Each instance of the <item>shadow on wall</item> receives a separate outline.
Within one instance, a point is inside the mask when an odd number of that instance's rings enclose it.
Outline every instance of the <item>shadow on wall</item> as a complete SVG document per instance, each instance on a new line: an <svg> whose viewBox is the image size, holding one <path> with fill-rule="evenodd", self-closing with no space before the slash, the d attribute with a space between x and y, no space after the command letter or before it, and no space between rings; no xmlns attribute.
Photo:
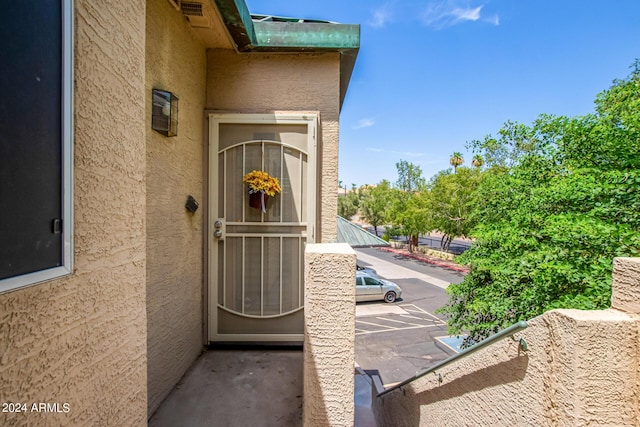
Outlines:
<svg viewBox="0 0 640 427"><path fill-rule="evenodd" d="M473 372L448 382L445 374L442 384L417 393L412 387L408 386L385 396L383 405L387 407L386 413L391 414L398 410L405 414L400 424L404 427L424 425L421 421L421 407L431 404L456 398L488 388L523 381L526 375L529 362L529 357L525 354L521 354L517 357ZM429 381L438 381L428 373ZM457 411L465 408L450 408ZM490 405L491 401L486 403Z"/></svg>
<svg viewBox="0 0 640 427"><path fill-rule="evenodd" d="M523 354L517 357L468 374L447 383L446 376L443 378L444 383L437 388L418 393L414 399L419 405L425 405L463 395L490 387L507 384L513 382L521 381L525 378L529 359L527 355Z"/></svg>

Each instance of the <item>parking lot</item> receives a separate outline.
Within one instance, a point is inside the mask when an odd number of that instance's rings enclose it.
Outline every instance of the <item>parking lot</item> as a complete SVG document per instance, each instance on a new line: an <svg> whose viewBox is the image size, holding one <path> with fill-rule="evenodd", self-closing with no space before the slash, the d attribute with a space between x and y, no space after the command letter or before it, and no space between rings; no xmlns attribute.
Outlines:
<svg viewBox="0 0 640 427"><path fill-rule="evenodd" d="M417 372L449 357L454 351L444 344L438 341L438 337L448 337L446 323L442 316L434 313L437 309L446 303L448 296L445 289L451 283L459 283L464 278L463 274L375 249L357 249L359 263L375 268L379 276L397 283L403 290L402 299L394 303L374 302L358 303L356 307L356 361L363 369L377 372L387 387L412 376Z"/></svg>
<svg viewBox="0 0 640 427"><path fill-rule="evenodd" d="M390 304L370 303L369 305L359 304L356 309L356 336L368 334L372 334L395 331L401 331L426 328L439 328L446 327L446 323L437 317L413 304L401 304L403 303Z"/></svg>

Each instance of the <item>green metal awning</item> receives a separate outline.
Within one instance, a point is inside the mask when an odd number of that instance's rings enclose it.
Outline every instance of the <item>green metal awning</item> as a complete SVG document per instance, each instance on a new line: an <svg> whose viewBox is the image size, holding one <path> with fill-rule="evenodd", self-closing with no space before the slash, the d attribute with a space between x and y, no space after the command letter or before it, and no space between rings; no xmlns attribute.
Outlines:
<svg viewBox="0 0 640 427"><path fill-rule="evenodd" d="M337 215L337 243L347 243L354 247L390 246L389 243L382 239L341 217Z"/></svg>
<svg viewBox="0 0 640 427"><path fill-rule="evenodd" d="M360 46L360 26L356 24L340 24L326 21L279 17L267 15L251 15L244 0L214 0L230 35L233 39L239 52L307 52L311 53L326 52L340 52L340 108L342 106Z"/></svg>

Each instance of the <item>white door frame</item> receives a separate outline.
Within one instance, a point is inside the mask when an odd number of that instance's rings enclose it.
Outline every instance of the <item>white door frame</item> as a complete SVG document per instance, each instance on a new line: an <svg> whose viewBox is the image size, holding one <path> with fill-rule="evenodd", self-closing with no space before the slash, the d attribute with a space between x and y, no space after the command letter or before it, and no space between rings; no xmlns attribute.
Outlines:
<svg viewBox="0 0 640 427"><path fill-rule="evenodd" d="M261 125L270 124L279 125L283 124L302 125L307 125L307 176L305 189L307 201L306 217L300 219L307 224L306 242L315 243L316 228L317 172L317 147L318 115L306 113L302 114L288 113L254 114L232 113L210 113L208 117L209 121L209 165L208 184L209 190L208 229L207 233L208 245L208 276L207 280L208 308L208 342L222 342L226 341L237 342L299 342L303 340L304 334L218 334L218 290L217 286L218 274L218 260L217 253L218 239L214 234L216 229L214 224L218 218L218 210L214 207L219 199L218 168L219 124L250 124Z"/></svg>

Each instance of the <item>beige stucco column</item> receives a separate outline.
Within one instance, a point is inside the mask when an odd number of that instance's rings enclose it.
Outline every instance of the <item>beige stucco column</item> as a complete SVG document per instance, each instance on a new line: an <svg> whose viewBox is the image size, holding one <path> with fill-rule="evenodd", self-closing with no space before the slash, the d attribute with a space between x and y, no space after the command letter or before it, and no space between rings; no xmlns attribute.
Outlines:
<svg viewBox="0 0 640 427"><path fill-rule="evenodd" d="M640 258L619 257L614 259L614 263L611 308L631 314L640 314Z"/></svg>
<svg viewBox="0 0 640 427"><path fill-rule="evenodd" d="M305 302L304 375L304 393L303 420L305 426L352 426L354 421L355 301L355 286L356 254L348 244L310 244L306 246L305 259Z"/></svg>

